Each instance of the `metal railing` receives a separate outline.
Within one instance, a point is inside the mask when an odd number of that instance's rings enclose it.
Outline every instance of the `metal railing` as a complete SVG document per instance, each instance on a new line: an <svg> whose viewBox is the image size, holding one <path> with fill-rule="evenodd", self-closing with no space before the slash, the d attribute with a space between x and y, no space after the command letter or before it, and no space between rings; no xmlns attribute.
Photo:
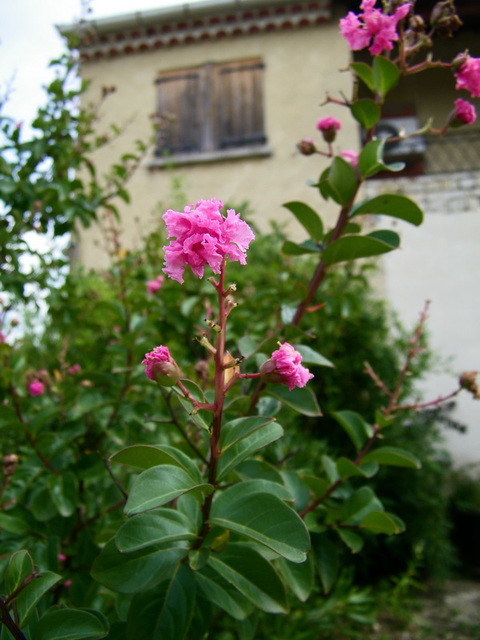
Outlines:
<svg viewBox="0 0 480 640"><path fill-rule="evenodd" d="M426 146L423 156L423 166L425 174L431 174L446 173L462 171L476 171L480 170L480 130L469 131L459 130L456 132L448 133L442 136L437 136L431 135L425 136Z"/></svg>

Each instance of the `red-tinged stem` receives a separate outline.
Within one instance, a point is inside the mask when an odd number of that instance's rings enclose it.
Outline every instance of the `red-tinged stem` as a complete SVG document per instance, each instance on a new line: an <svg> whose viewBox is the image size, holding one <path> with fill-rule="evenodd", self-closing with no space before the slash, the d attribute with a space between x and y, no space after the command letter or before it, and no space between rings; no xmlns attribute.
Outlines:
<svg viewBox="0 0 480 640"><path fill-rule="evenodd" d="M213 412L215 411L215 404L211 404L197 401L190 393L186 388L181 381L178 381L177 384L187 400L192 404L194 410L199 410L201 409Z"/></svg>
<svg viewBox="0 0 480 640"><path fill-rule="evenodd" d="M203 525L199 536L193 548L199 548L210 529L208 522L214 494L217 483L217 470L220 453L220 440L222 416L225 399L225 361L226 329L228 312L225 300L230 291L225 289L225 275L226 259L224 259L221 266L218 282L211 278L210 280L217 291L218 303L218 319L219 331L217 331L214 358L215 368L214 387L215 397L210 434L210 452L208 478L208 483L214 487L214 491L206 497L202 509Z"/></svg>
<svg viewBox="0 0 480 640"><path fill-rule="evenodd" d="M455 397L462 391L462 387L460 387L449 394L437 398L433 400L420 403L416 403L409 405L394 406L392 411L397 411L415 409L415 410L429 407L436 406L445 402Z"/></svg>
<svg viewBox="0 0 480 640"><path fill-rule="evenodd" d="M2 622L11 634L15 640L26 640L25 636L11 617L9 612L8 607L4 600L0 598L0 622Z"/></svg>

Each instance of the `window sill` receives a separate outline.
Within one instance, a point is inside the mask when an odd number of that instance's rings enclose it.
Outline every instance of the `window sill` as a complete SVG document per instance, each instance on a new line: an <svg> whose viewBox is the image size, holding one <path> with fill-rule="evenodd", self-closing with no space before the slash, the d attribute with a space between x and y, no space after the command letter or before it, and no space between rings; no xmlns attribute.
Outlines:
<svg viewBox="0 0 480 640"><path fill-rule="evenodd" d="M193 164L200 164L258 157L267 157L272 155L272 150L268 144L263 145L259 145L203 152L197 152L178 154L166 155L162 157L156 157L151 159L148 164L148 168L151 169Z"/></svg>

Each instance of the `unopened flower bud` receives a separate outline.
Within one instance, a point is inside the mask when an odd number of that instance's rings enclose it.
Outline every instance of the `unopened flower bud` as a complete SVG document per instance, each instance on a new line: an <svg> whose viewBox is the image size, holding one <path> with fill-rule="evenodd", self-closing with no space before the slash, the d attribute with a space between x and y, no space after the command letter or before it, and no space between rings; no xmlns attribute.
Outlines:
<svg viewBox="0 0 480 640"><path fill-rule="evenodd" d="M297 143L297 148L301 154L308 156L314 154L316 151L316 147L314 142L312 138L305 137L301 141Z"/></svg>
<svg viewBox="0 0 480 640"><path fill-rule="evenodd" d="M181 379L181 372L179 366L171 356L167 347L163 346L158 346L151 352L145 354L145 358L141 363L146 365L146 373L147 377L162 386L174 386Z"/></svg>
<svg viewBox="0 0 480 640"><path fill-rule="evenodd" d="M477 383L477 371L468 371L461 374L459 381L460 387L468 391L473 395L475 399L480 399L480 390Z"/></svg>
<svg viewBox="0 0 480 640"><path fill-rule="evenodd" d="M324 139L327 143L331 143L335 140L337 131L341 129L341 124L338 120L333 117L325 117L318 120L317 124L317 128L322 134Z"/></svg>
<svg viewBox="0 0 480 640"><path fill-rule="evenodd" d="M460 126L473 124L475 121L477 116L475 107L469 102L460 98L454 101L455 107L449 116L448 122L448 126L455 128Z"/></svg>
<svg viewBox="0 0 480 640"><path fill-rule="evenodd" d="M425 30L425 23L423 19L420 15L414 14L409 19L409 28L414 32L417 34L422 34Z"/></svg>
<svg viewBox="0 0 480 640"><path fill-rule="evenodd" d="M13 475L19 460L19 457L15 454L4 455L2 462L2 470L4 475L8 477Z"/></svg>
<svg viewBox="0 0 480 640"><path fill-rule="evenodd" d="M300 353L295 350L293 346L288 343L279 344L279 349L272 353L272 357L263 364L260 369L260 377L264 382L277 383L287 385L291 391L296 387L304 387L310 379L314 377L306 368L301 365L302 357Z"/></svg>

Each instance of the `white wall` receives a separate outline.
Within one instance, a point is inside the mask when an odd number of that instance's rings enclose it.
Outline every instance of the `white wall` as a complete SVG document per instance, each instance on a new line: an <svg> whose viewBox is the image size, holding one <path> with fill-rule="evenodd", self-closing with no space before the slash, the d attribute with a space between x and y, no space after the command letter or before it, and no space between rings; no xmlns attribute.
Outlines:
<svg viewBox="0 0 480 640"><path fill-rule="evenodd" d="M427 300L431 301L427 326L433 351L447 361L440 371L428 375L423 386L424 400L430 400L454 390L459 375L464 371L480 369L480 172L465 172L385 181L371 181L365 186L369 195L380 192L404 192L421 206L425 214L425 221L420 228L386 218L379 221L382 228L395 228L402 237L401 249L386 256L382 260L384 294L407 327L414 327ZM457 397L457 407L452 417L469 427L466 436L445 428L446 443L457 466L480 461L480 402L464 391Z"/></svg>

